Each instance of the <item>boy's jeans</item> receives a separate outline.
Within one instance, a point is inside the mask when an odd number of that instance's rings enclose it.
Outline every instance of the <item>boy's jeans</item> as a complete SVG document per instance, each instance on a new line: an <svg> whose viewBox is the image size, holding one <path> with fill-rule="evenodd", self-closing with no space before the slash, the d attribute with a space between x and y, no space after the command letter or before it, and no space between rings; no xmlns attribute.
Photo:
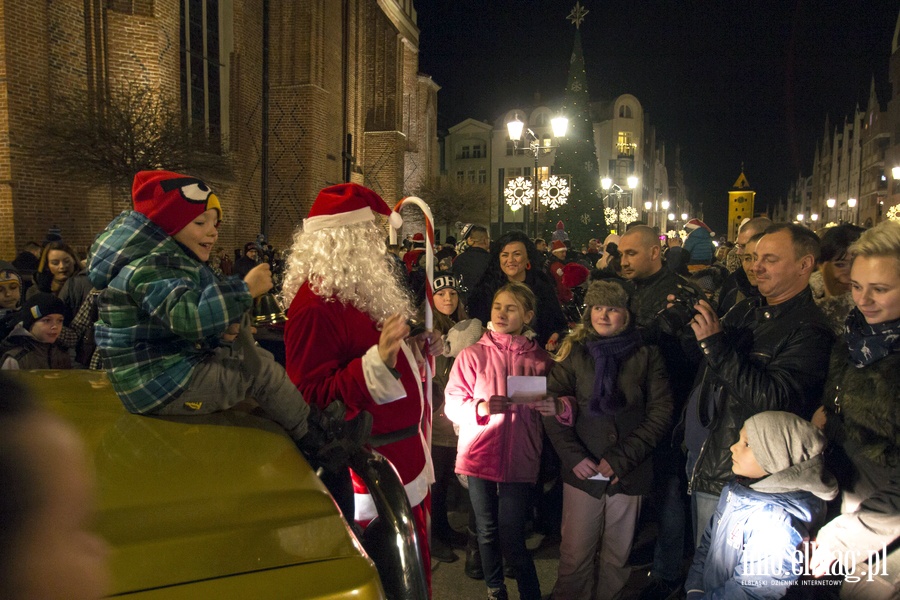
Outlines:
<svg viewBox="0 0 900 600"><path fill-rule="evenodd" d="M282 367L274 359L273 354L256 346L236 343L219 347L213 355L195 367L187 389L177 398L159 410L157 414L174 416L197 415L227 410L251 396L271 419L283 427L294 440L300 440L307 432L307 421L309 407ZM245 352L255 352L255 357L244 357ZM257 366L255 373L250 370Z"/></svg>

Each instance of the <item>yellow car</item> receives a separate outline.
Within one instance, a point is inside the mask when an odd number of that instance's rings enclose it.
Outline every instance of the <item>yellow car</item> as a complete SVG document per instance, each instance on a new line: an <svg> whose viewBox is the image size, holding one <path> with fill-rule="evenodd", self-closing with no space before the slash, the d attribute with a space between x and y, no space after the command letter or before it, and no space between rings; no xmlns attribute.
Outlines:
<svg viewBox="0 0 900 600"><path fill-rule="evenodd" d="M376 568L339 513L335 503L288 436L274 423L239 409L204 417L174 418L135 416L124 410L104 373L85 371L31 371L16 374L49 408L76 426L84 438L97 470L100 514L97 528L112 546L113 596L147 600L263 598L267 599L324 598L384 599L384 594Z"/></svg>

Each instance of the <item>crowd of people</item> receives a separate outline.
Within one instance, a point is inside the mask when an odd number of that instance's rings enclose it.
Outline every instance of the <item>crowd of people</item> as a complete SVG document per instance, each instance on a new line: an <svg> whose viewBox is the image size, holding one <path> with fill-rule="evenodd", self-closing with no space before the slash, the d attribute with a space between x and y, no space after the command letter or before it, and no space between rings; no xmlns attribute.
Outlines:
<svg viewBox="0 0 900 600"><path fill-rule="evenodd" d="M629 561L639 527L651 525L657 536L648 581L640 598L779 597L829 585L844 598L896 598L900 592L900 410L900 224L888 220L868 230L844 224L820 232L760 217L744 221L733 246L714 248L712 231L700 220L689 221L687 240L669 239L643 223L575 250L561 221L548 241L511 230L492 242L487 227L470 225L435 249L437 269L428 295L423 235L409 235L402 246L386 243L383 218L398 229L403 221L374 191L353 183L321 189L279 266L263 239L248 243L236 260L215 249L224 206L203 181L173 172L137 173L132 190L133 208L117 217L94 241L87 265L59 238L0 265L0 369L92 367L105 370L127 411L184 417L225 410L250 397L297 442L351 524L363 529L378 515L368 488L350 469L321 425L324 413L347 421L340 434L366 444L393 463L410 502L424 563L458 560L453 547L466 547L465 574L485 581L488 598L507 599L506 577L515 579L520 599L539 600L542 594L526 538L529 530L557 525L561 552L553 599L616 598L633 571ZM274 289L286 308L284 365L254 343L248 312L254 300ZM455 531L448 518L449 495L463 481L470 508L467 532ZM429 301L434 315L434 331L419 328ZM433 374L430 406L424 376L428 362ZM541 497L555 487L559 503Z"/></svg>

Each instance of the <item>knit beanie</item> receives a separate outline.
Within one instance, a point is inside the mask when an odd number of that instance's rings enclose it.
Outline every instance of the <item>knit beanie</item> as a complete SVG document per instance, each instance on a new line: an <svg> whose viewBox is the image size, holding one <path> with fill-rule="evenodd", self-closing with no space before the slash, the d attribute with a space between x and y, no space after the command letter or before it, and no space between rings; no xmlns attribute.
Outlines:
<svg viewBox="0 0 900 600"><path fill-rule="evenodd" d="M458 291L458 287L459 281L457 276L450 272L439 272L434 275L433 284L433 292L436 293L444 289L450 288Z"/></svg>
<svg viewBox="0 0 900 600"><path fill-rule="evenodd" d="M768 411L755 415L744 422L750 447L759 465L768 473L773 474L795 465L823 452L827 443L823 433L809 422L792 413L777 411Z"/></svg>
<svg viewBox="0 0 900 600"><path fill-rule="evenodd" d="M12 281L16 281L21 285L22 281L21 276L15 266L8 262L4 261L0 261L0 284L8 283Z"/></svg>
<svg viewBox="0 0 900 600"><path fill-rule="evenodd" d="M560 220L560 221L557 222L556 227L557 230L563 230L564 228L564 222Z"/></svg>
<svg viewBox="0 0 900 600"><path fill-rule="evenodd" d="M823 433L808 421L792 413L780 411L768 411L751 416L744 423L749 445L760 467L770 475L750 487L769 493L787 492L801 490L809 491L821 498L829 500L837 496L837 485L833 476L824 469L823 453L827 445L827 441Z"/></svg>
<svg viewBox="0 0 900 600"><path fill-rule="evenodd" d="M177 233L193 220L208 210L217 209L219 221L222 219L222 209L218 198L203 181L197 178L167 171L141 171L135 175L132 191L134 210L146 216L171 236Z"/></svg>
<svg viewBox="0 0 900 600"><path fill-rule="evenodd" d="M26 301L21 310L23 327L29 331L35 322L44 317L53 314L66 315L66 307L63 301L54 295L49 293L40 293L36 294Z"/></svg>

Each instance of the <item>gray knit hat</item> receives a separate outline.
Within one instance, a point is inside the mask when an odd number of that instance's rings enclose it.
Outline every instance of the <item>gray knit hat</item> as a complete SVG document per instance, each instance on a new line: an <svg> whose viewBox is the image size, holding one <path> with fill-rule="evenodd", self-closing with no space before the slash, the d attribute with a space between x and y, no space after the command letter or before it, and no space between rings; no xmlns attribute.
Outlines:
<svg viewBox="0 0 900 600"><path fill-rule="evenodd" d="M755 489L771 493L806 490L826 500L834 498L837 493L837 486L833 476L824 469L822 455L827 445L826 438L818 428L795 414L781 411L768 411L752 416L744 422L749 445L758 463L771 476L751 486Z"/></svg>

